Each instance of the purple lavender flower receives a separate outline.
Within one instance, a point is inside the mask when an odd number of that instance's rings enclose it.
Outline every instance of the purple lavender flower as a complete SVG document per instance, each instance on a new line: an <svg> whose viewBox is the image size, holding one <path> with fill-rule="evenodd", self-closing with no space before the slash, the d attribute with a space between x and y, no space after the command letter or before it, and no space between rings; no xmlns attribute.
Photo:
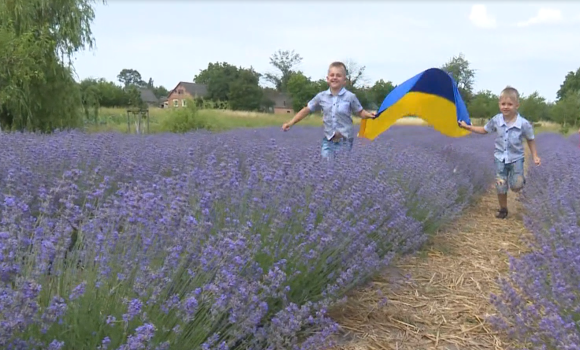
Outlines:
<svg viewBox="0 0 580 350"><path fill-rule="evenodd" d="M580 184L577 177L580 172L580 151L577 145L566 141L562 136L555 134L542 134L537 137L542 157L542 167L529 167L528 182L522 194L522 200L526 210L525 223L533 236L529 243L531 252L510 260L510 276L501 281L501 293L492 296L492 302L496 306L498 314L492 319L496 328L503 330L513 339L531 349L580 349L580 213Z"/></svg>
<svg viewBox="0 0 580 350"><path fill-rule="evenodd" d="M327 316L327 310L390 263L394 256L418 250L434 230L455 217L493 182L492 137L447 138L428 128L394 127L370 144L364 145L357 140L353 152L339 156L337 166L330 166L319 158L318 130L303 128L286 135L275 129L243 130L214 134L204 132L139 136L61 132L53 135L5 134L0 141L0 299L0 348L123 349L168 349L175 348L230 349L319 349L331 344L338 325Z"/></svg>

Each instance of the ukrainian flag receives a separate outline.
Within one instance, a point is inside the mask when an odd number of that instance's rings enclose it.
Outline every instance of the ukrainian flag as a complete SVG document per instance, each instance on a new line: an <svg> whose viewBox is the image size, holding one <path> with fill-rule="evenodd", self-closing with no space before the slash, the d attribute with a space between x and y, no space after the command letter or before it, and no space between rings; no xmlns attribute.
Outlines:
<svg viewBox="0 0 580 350"><path fill-rule="evenodd" d="M468 135L470 132L457 126L459 121L464 121L471 125L467 109L454 80L447 72L437 68L430 68L409 79L397 87L390 93L386 97L377 111L377 119L362 119L358 136L372 140L388 129L400 118L408 116L415 116L424 120L444 135L452 137L462 137Z"/></svg>

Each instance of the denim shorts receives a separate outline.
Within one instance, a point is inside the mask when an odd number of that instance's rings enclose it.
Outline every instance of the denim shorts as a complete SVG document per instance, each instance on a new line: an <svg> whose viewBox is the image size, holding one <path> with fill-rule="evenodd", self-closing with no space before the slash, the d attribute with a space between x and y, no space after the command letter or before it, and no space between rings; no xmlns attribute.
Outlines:
<svg viewBox="0 0 580 350"><path fill-rule="evenodd" d="M348 151L352 150L354 139L352 138L345 138L338 141L334 141L328 140L325 136L322 141L321 153L323 158L328 159L333 159L337 152Z"/></svg>
<svg viewBox="0 0 580 350"><path fill-rule="evenodd" d="M498 194L506 194L510 188L514 192L520 191L524 187L526 180L524 174L524 157L514 162L508 164L495 158L496 178L496 189Z"/></svg>

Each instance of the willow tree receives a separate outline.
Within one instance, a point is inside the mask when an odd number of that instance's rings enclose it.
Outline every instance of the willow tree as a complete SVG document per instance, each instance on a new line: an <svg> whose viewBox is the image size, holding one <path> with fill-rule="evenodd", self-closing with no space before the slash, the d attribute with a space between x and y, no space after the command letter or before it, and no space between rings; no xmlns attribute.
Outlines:
<svg viewBox="0 0 580 350"><path fill-rule="evenodd" d="M74 71L72 60L74 54L85 49L92 49L96 43L91 31L91 25L94 18L93 5L97 0L1 0L0 5L0 124L3 129L20 130L31 130L48 132L57 128L64 129L78 127L82 122L80 90L73 77Z"/></svg>

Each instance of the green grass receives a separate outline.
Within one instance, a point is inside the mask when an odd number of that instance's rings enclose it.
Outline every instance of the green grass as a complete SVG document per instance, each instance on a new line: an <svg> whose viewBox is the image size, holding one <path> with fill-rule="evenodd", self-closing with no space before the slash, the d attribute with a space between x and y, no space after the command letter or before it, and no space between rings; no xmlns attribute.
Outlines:
<svg viewBox="0 0 580 350"><path fill-rule="evenodd" d="M241 128L254 128L280 126L292 118L295 114L277 114L210 109L170 108L165 109L155 108L149 108L149 127L150 133L171 132L175 130L175 124L189 123L213 131L222 131ZM126 108L100 108L98 116L98 123L86 124L86 131L91 132L119 132L128 133L127 112ZM300 122L300 126L309 126L322 127L321 113L313 113ZM427 125L418 118L408 117L399 119L396 124L405 125ZM131 133L135 133L135 121L131 114ZM360 124L360 118L353 118L355 124ZM188 119L195 119L195 121L187 120ZM180 125L181 130L183 125Z"/></svg>
<svg viewBox="0 0 580 350"><path fill-rule="evenodd" d="M223 131L241 128L254 128L280 126L292 118L294 114L274 114L225 110L217 110L207 109L195 110L178 108L174 109L170 107L166 109L154 108L149 109L150 118L149 123L150 133L170 132L175 131L175 122L181 115L182 119L194 118L196 121L185 121L190 124L177 127L182 130L192 125L205 128L214 131ZM127 116L126 108L100 108L97 122L86 126L87 132L119 132L128 133ZM560 133L560 125L555 123L542 121L534 124L535 133L552 132ZM309 116L300 122L300 125L318 127L322 126L321 114L317 113ZM418 118L409 118L401 118L396 124L403 125L427 125ZM131 133L135 133L135 121L131 118ZM484 120L476 119L472 121L476 125L483 125ZM360 124L360 118L354 118L354 124ZM567 135L574 133L578 130L571 128Z"/></svg>
<svg viewBox="0 0 580 350"><path fill-rule="evenodd" d="M292 118L294 114L272 114L252 112L243 112L224 110L218 110L202 109L195 112L195 118L202 120L209 130L216 131L222 131L240 128L254 128L276 126L280 126ZM114 131L126 133L128 128L127 121L127 114L126 109L120 108L101 108L99 111L99 124L87 125L87 131L92 132ZM150 133L169 132L166 125L171 124L171 119L184 109L174 109L149 108L150 122ZM322 120L319 115L313 114L301 121L300 125L315 126L322 126ZM131 126L131 132L135 132L134 120Z"/></svg>

